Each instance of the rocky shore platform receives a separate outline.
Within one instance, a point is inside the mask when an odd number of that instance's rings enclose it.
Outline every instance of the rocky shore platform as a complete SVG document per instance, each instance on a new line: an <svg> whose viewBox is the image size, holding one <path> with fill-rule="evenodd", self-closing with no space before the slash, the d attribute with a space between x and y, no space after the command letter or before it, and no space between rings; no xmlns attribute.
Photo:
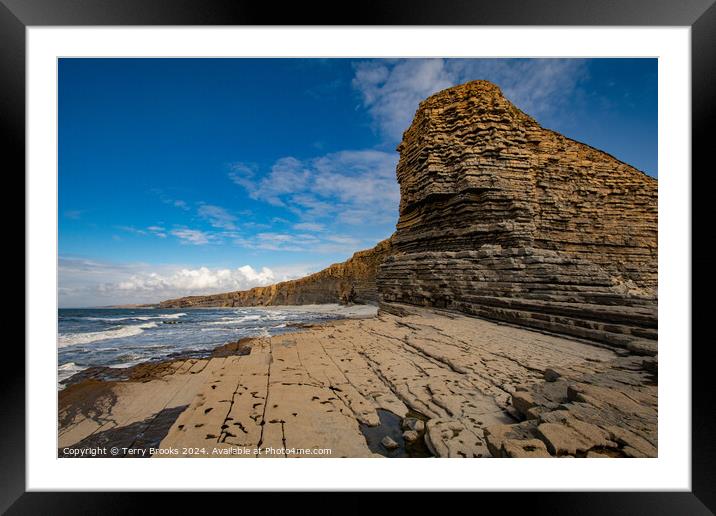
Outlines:
<svg viewBox="0 0 716 516"><path fill-rule="evenodd" d="M246 339L217 348L207 357L181 357L119 370L87 369L59 393L59 457L88 456L83 450L105 450L101 456L126 457L478 457L657 457L657 356L526 329L436 309L407 307L399 314L382 310L373 318L348 319L297 328L293 333L267 338Z"/></svg>

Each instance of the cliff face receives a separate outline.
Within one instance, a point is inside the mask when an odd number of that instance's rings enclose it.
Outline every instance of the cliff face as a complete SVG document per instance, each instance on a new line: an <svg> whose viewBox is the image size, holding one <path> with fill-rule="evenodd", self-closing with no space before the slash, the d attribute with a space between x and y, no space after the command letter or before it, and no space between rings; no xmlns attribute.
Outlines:
<svg viewBox="0 0 716 516"><path fill-rule="evenodd" d="M534 328L586 338L651 354L657 351L657 181L609 155L544 128L508 101L496 85L483 81L475 81L437 93L421 103L398 148L400 158L396 172L401 191L400 214L395 235L370 250L356 253L350 260L301 279L253 289L210 296L196 296L161 302L160 307L285 305L377 300L385 311L400 312L400 304L437 307Z"/></svg>
<svg viewBox="0 0 716 516"><path fill-rule="evenodd" d="M376 276L379 265L392 252L391 240L387 239L379 243L372 249L358 252L345 262L333 265L319 272L300 279L278 283L267 287L258 287L248 290L204 296L192 296L165 301L159 304L160 308L256 306L312 304L316 303L377 302L378 296L376 289Z"/></svg>
<svg viewBox="0 0 716 516"><path fill-rule="evenodd" d="M604 153L546 129L506 100L496 85L483 81L476 81L442 91L422 102L398 149L400 153L397 175L401 190L400 217L393 240L394 254L382 264L377 282L383 308L395 311L394 303L441 307L512 323L653 351L657 334L657 180Z"/></svg>

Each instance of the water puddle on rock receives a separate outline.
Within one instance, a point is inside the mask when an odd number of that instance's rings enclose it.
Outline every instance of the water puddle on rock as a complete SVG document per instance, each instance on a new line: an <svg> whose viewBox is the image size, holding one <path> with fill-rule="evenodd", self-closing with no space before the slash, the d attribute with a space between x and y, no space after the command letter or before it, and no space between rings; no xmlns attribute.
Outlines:
<svg viewBox="0 0 716 516"><path fill-rule="evenodd" d="M372 427L364 424L360 424L360 429L364 436L370 450L386 457L395 458L406 458L433 457L424 440L424 435L421 434L417 440L411 443L406 441L403 437L403 429L401 428L402 418L389 411L382 409L376 409L381 423L379 426ZM398 446L397 448L390 450L381 443L386 436L390 437ZM425 416L411 411L406 417L410 417L426 421Z"/></svg>

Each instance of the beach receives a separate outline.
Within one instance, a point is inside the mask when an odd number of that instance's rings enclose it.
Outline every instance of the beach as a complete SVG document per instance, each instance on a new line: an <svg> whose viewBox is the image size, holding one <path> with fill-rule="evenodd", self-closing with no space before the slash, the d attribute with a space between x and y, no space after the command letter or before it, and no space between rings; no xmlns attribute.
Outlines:
<svg viewBox="0 0 716 516"><path fill-rule="evenodd" d="M67 379L91 367L126 368L148 361L190 356L199 357L208 356L215 347L246 337L269 336L289 332L294 325L350 317L374 316L378 309L371 305L342 306L338 304L316 305L229 308L217 307L186 310L146 307L129 307L60 309L58 319L58 388L63 389Z"/></svg>
<svg viewBox="0 0 716 516"><path fill-rule="evenodd" d="M434 309L405 307L400 315L366 305L355 305L344 310L331 305L344 318L297 324L278 335L249 337L213 349L204 357L180 356L121 368L86 370L59 393L59 457L86 456L125 457L478 457L652 457L657 455L657 357Z"/></svg>

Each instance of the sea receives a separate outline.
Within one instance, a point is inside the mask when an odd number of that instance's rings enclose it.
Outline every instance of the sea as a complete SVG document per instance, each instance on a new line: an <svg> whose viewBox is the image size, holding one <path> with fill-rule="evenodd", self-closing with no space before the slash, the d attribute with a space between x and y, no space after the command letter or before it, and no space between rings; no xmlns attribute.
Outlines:
<svg viewBox="0 0 716 516"><path fill-rule="evenodd" d="M177 354L202 355L220 345L246 337L278 335L293 330L292 326L299 323L319 322L344 317L339 310L319 310L282 308L278 309L254 308L160 309L145 308L119 309L59 309L58 320L58 388L63 389L62 381L83 370L93 366L104 366L116 368L129 367L145 361L165 359Z"/></svg>

